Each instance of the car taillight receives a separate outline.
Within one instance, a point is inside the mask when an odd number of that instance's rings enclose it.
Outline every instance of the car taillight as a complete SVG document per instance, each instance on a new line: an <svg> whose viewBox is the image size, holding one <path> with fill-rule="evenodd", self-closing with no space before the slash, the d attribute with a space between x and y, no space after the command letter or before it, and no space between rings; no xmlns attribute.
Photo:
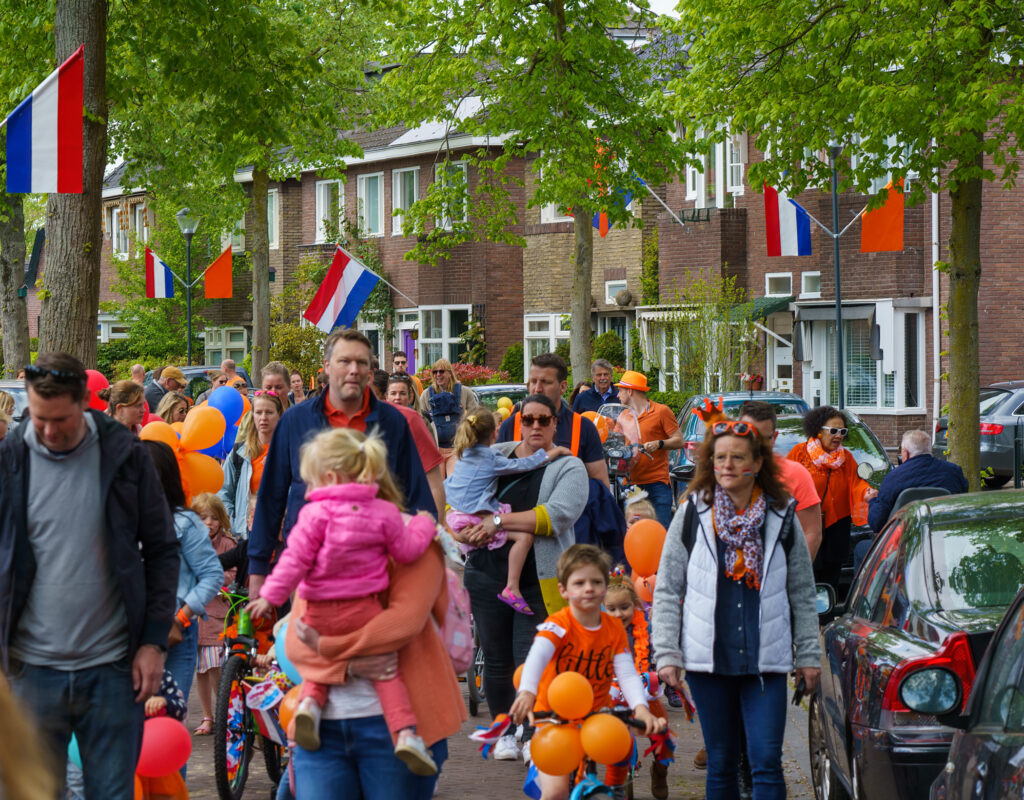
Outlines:
<svg viewBox="0 0 1024 800"><path fill-rule="evenodd" d="M1002 433L1004 429L1003 424L991 423L984 423L980 423L980 431L981 435L998 435Z"/></svg>
<svg viewBox="0 0 1024 800"><path fill-rule="evenodd" d="M882 702L882 710L892 713L913 713L903 702L900 696L900 685L907 676L918 670L929 668L943 668L952 671L959 679L962 685L963 698L961 703L966 704L975 676L975 667L966 633L961 631L950 635L933 654L905 660L895 667L887 682Z"/></svg>

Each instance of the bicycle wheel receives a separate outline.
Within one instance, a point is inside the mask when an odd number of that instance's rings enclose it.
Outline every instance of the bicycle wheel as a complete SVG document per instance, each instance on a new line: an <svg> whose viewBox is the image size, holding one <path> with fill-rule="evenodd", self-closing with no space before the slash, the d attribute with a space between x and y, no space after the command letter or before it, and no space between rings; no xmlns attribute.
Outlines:
<svg viewBox="0 0 1024 800"><path fill-rule="evenodd" d="M265 765L267 773L275 787L279 784L287 765L287 749L277 744L271 740L261 736L261 745L263 752Z"/></svg>
<svg viewBox="0 0 1024 800"><path fill-rule="evenodd" d="M477 641L474 651L473 660L467 672L466 678L469 690L469 708L471 715L475 716L478 714L480 702L484 699L484 693L482 680L484 659L482 648Z"/></svg>
<svg viewBox="0 0 1024 800"><path fill-rule="evenodd" d="M255 739L257 732L252 712L245 704L241 685L249 670L248 660L245 656L235 655L228 658L222 669L222 674L217 696L214 724L214 769L218 794L221 800L241 800L246 782Z"/></svg>

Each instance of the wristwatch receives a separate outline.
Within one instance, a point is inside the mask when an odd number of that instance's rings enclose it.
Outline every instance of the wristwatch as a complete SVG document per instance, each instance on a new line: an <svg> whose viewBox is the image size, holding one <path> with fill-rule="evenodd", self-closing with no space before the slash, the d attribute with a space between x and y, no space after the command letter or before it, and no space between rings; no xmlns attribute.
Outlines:
<svg viewBox="0 0 1024 800"><path fill-rule="evenodd" d="M660 450L664 448L664 440L659 440L658 445L658 449Z"/></svg>
<svg viewBox="0 0 1024 800"><path fill-rule="evenodd" d="M501 518L500 514L494 514L492 519L497 529L501 529Z"/></svg>

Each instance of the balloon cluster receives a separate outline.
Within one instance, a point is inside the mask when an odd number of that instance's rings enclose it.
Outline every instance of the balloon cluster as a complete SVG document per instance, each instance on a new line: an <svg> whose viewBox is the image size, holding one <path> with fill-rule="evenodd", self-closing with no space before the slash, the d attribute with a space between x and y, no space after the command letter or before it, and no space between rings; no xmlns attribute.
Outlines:
<svg viewBox="0 0 1024 800"><path fill-rule="evenodd" d="M108 379L100 372L96 370L86 369L87 381L87 387L89 391L89 407L100 412L106 412L108 407L108 403L99 397L99 392L104 389L110 386Z"/></svg>
<svg viewBox="0 0 1024 800"><path fill-rule="evenodd" d="M163 442L171 447L177 458L187 501L201 493L219 491L223 484L223 470L217 459L225 456L225 445L229 451L237 435L237 424L243 412L243 398L235 389L225 386L212 391L207 402L192 409L183 423L169 424L161 420L150 422L144 426L140 434L140 439Z"/></svg>
<svg viewBox="0 0 1024 800"><path fill-rule="evenodd" d="M531 757L539 771L552 775L564 775L574 772L585 754L596 763L615 764L629 757L633 748L632 736L624 723L610 714L600 713L587 716L592 710L594 700L593 691L588 680L578 672L564 672L557 675L548 686L547 701L554 713L565 722L539 726L531 741Z"/></svg>
<svg viewBox="0 0 1024 800"><path fill-rule="evenodd" d="M653 603L653 592L655 584L655 573L657 572L666 535L666 529L655 520L640 519L629 528L624 539L624 549L626 557L633 570L632 578L638 594L645 603Z"/></svg>
<svg viewBox="0 0 1024 800"><path fill-rule="evenodd" d="M585 411L582 415L593 422L598 432L601 442L605 442L610 430L610 424L608 419L594 411Z"/></svg>
<svg viewBox="0 0 1024 800"><path fill-rule="evenodd" d="M511 416L514 406L512 400L506 396L501 396L497 402L497 412L501 415L503 420Z"/></svg>

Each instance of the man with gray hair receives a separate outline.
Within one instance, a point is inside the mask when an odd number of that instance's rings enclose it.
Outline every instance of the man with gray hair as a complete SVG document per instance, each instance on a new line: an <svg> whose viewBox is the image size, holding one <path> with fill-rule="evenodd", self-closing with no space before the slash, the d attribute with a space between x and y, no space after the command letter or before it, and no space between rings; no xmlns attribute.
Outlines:
<svg viewBox="0 0 1024 800"><path fill-rule="evenodd" d="M131 380L135 383L141 386L144 385L145 375L145 367L141 364L136 364L131 367Z"/></svg>
<svg viewBox="0 0 1024 800"><path fill-rule="evenodd" d="M878 495L869 502L868 524L876 532L881 531L893 510L897 498L904 489L920 487L941 487L954 494L968 492L968 485L961 468L957 465L934 457L931 453L931 441L928 434L921 430L909 430L903 434L900 448L901 464L887 474L880 485Z"/></svg>
<svg viewBox="0 0 1024 800"><path fill-rule="evenodd" d="M612 385L612 376L613 368L610 362L603 358L593 361L591 375L594 387L580 392L573 403L572 410L579 414L588 411L597 411L603 404L620 402L616 387Z"/></svg>

